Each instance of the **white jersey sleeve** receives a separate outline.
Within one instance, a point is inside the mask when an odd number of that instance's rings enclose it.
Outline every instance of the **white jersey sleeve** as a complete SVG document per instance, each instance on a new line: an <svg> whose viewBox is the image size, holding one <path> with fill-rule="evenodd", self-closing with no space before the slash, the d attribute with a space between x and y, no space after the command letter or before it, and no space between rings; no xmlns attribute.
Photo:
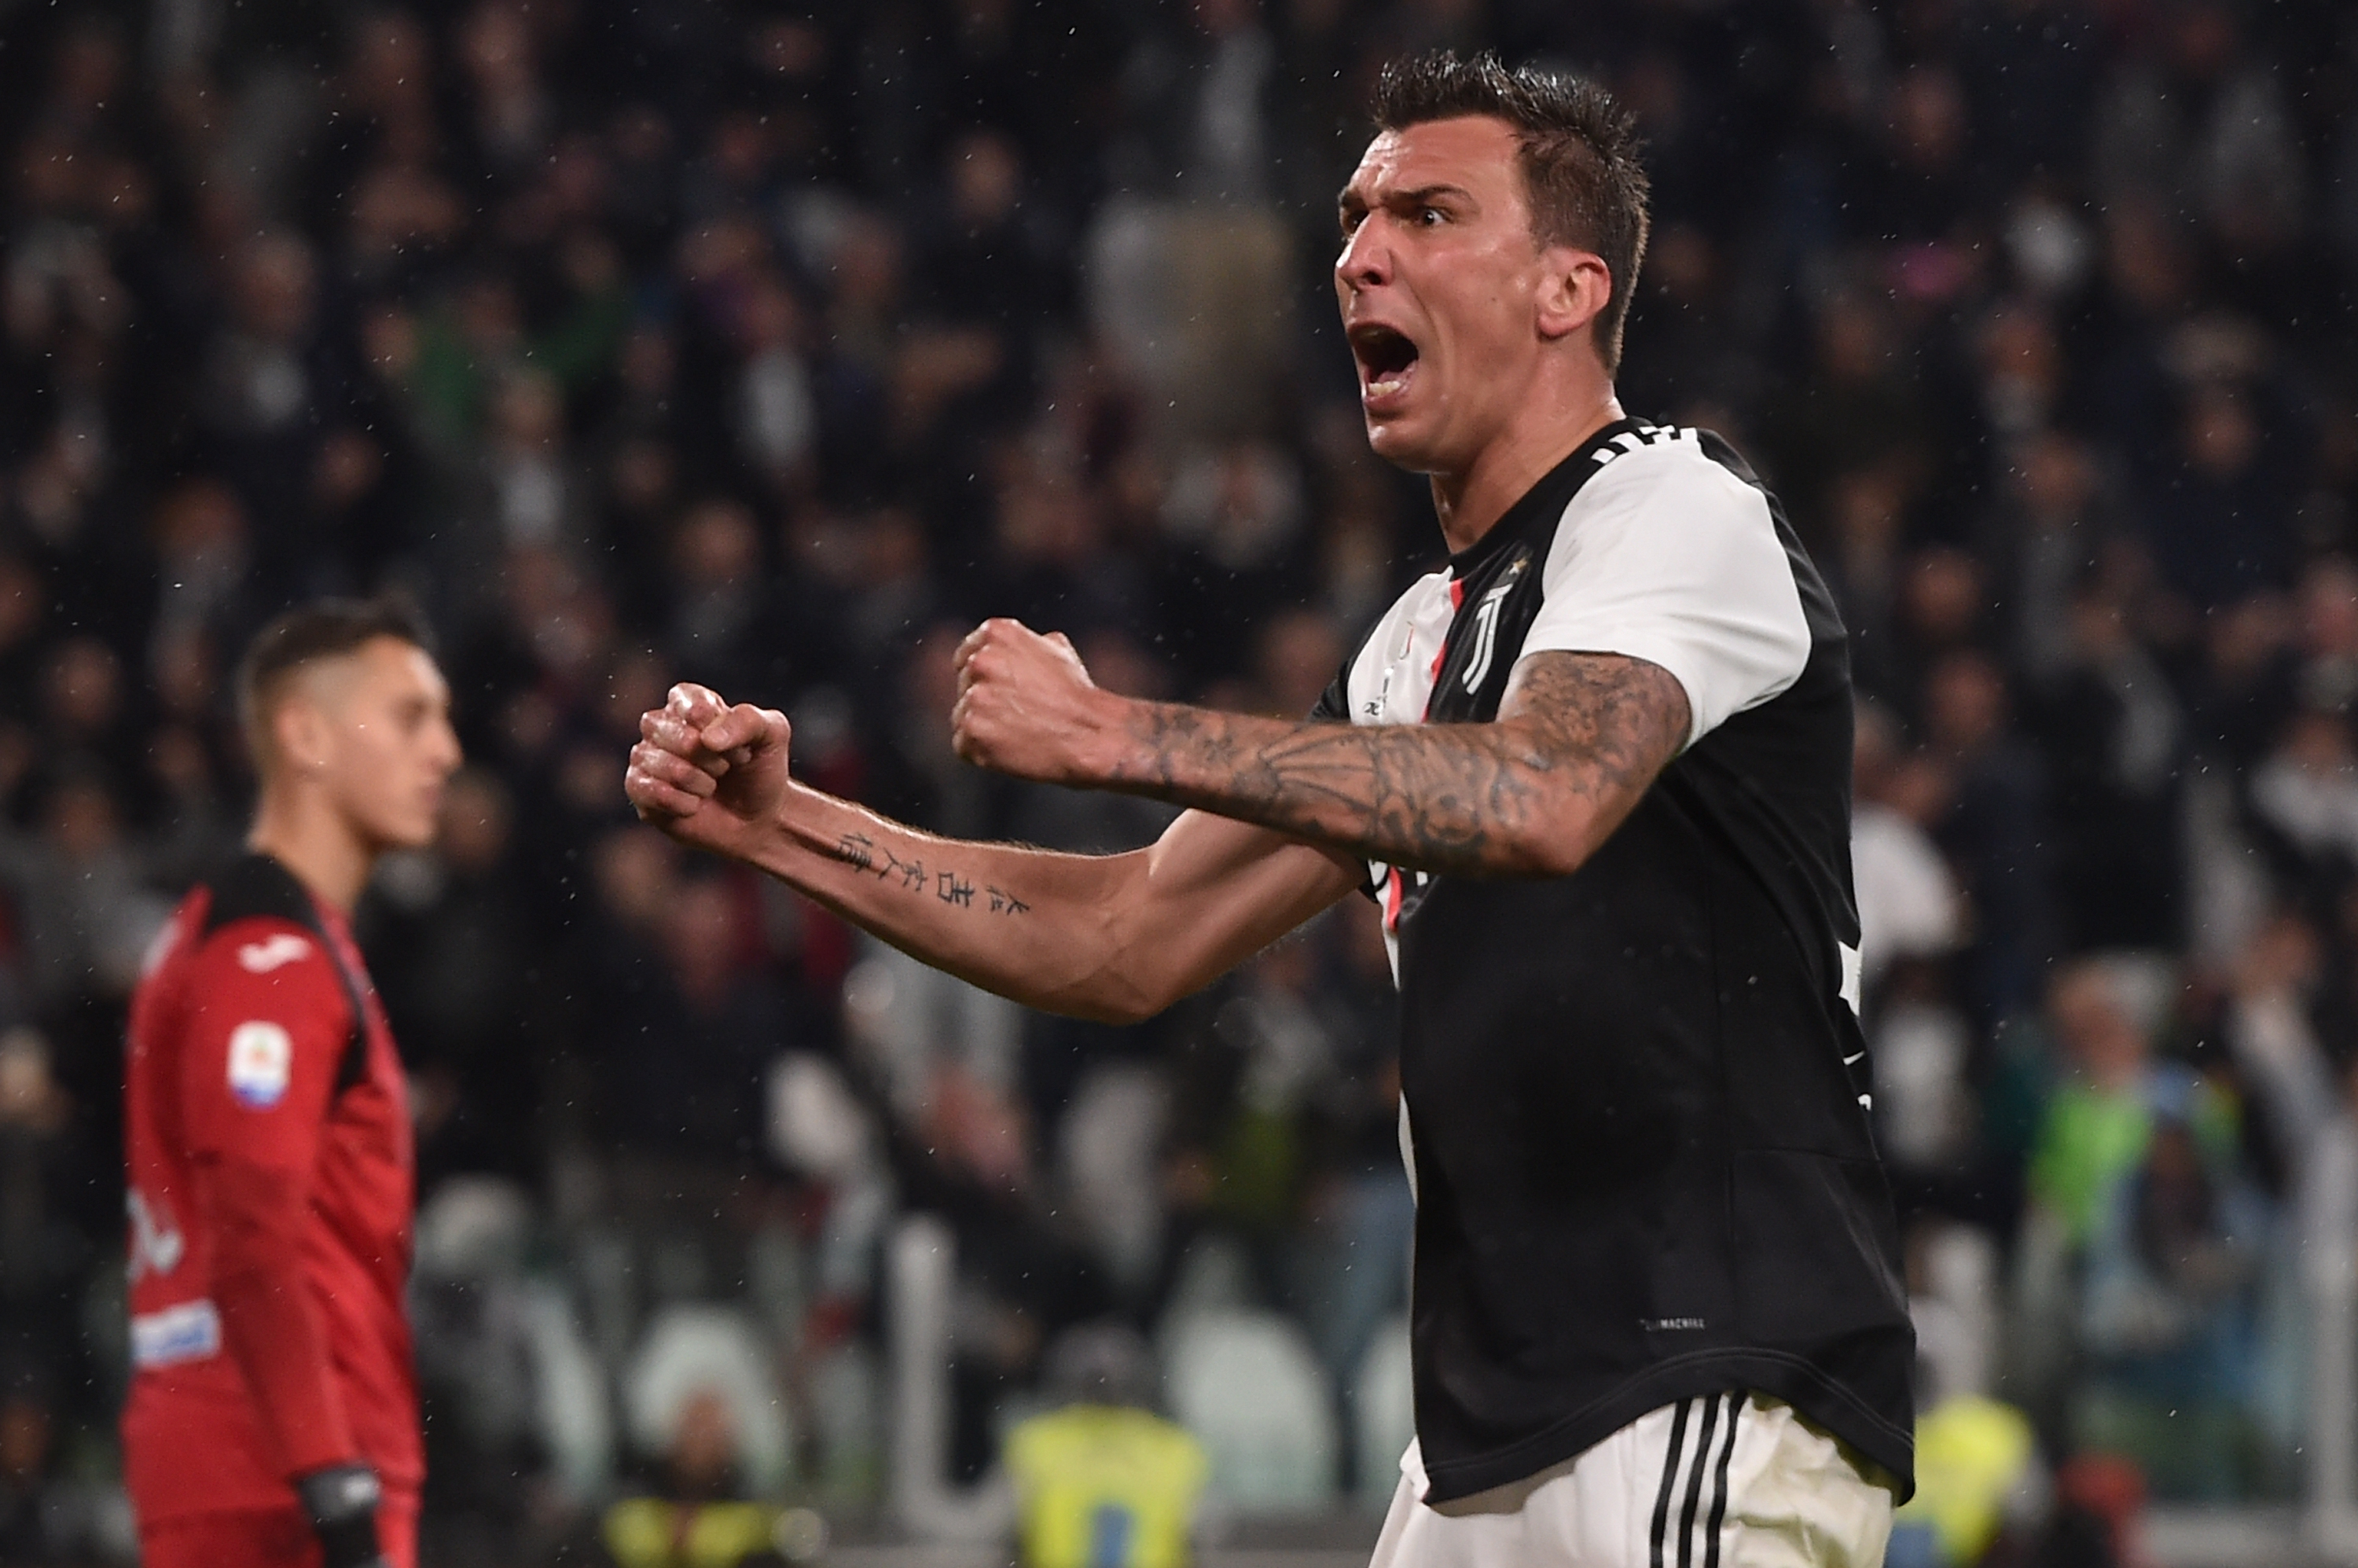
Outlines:
<svg viewBox="0 0 2358 1568"><path fill-rule="evenodd" d="M1543 603L1520 650L1522 659L1545 651L1618 654L1657 664L1678 679L1690 703L1689 746L1736 713L1771 699L1801 677L1812 645L1794 573L1763 493L1686 440L1640 448L1611 460L1579 491L1562 519L1543 569Z"/></svg>

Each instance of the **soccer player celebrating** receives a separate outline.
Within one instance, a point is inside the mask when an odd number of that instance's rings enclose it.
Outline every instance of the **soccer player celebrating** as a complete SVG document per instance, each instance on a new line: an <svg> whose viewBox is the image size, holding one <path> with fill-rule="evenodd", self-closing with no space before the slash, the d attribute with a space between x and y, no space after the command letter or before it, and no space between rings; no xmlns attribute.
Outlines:
<svg viewBox="0 0 2358 1568"><path fill-rule="evenodd" d="M1188 993L1357 887L1379 900L1402 1000L1403 1147L1418 1195L1412 1332L1418 1431L1376 1553L1378 1564L1874 1568L1912 1466L1909 1331L1891 1204L1871 1143L1848 853L1851 700L1844 629L1776 502L1719 437L1625 417L1612 387L1648 219L1632 126L1602 91L1577 80L1440 54L1390 68L1376 92L1377 134L1341 195L1336 285L1373 449L1429 478L1449 558L1377 622L1304 723L1128 699L1096 688L1065 640L990 621L963 645L954 741L967 760L1021 777L1139 793L1190 807L1147 849L1098 859L928 838L791 780L784 719L687 685L644 719L625 785L640 811L680 838L759 865L892 943L1020 1002L1091 1018L1138 1019Z"/></svg>
<svg viewBox="0 0 2358 1568"><path fill-rule="evenodd" d="M241 665L236 695L261 788L247 855L185 899L166 931L131 1006L126 1080L133 1384L123 1422L128 1482L148 1568L412 1568L423 1456L405 1292L411 1257L414 1158L403 1068L346 922L381 853L431 841L444 783L460 761L445 686L414 619L395 605L329 601L291 611L263 631Z"/></svg>

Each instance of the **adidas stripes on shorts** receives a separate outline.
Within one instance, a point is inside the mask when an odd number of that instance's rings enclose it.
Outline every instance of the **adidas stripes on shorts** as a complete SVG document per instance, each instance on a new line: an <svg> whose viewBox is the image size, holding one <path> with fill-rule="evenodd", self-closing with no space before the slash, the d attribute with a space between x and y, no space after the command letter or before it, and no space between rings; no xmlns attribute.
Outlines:
<svg viewBox="0 0 2358 1568"><path fill-rule="evenodd" d="M1734 1392L1683 1400L1651 1411L1577 1455L1526 1479L1434 1508L1422 1501L1426 1484L1419 1447L1412 1442L1370 1568L1881 1568L1895 1502L1889 1482L1869 1478L1873 1467L1780 1400Z"/></svg>

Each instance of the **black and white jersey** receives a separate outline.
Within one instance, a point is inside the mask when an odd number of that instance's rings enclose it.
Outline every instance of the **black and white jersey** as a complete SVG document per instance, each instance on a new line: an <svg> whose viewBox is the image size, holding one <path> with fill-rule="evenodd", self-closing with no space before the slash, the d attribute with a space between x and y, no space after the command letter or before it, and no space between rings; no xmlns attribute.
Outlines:
<svg viewBox="0 0 2358 1568"><path fill-rule="evenodd" d="M1412 1312L1417 1427L1434 1503L1520 1479L1583 1451L1647 1411L1682 1399L1747 1388L1783 1399L1912 1486L1912 1349L1891 1199L1870 1138L1867 1065L1856 1016L1858 932L1847 852L1853 709L1844 632L1828 592L1772 497L1720 437L1626 419L1602 430L1533 487L1479 542L1410 589L1366 638L1317 708L1321 717L1368 724L1492 720L1517 660L1546 650L1627 654L1660 665L1682 683L1693 712L1690 741L1613 836L1568 878L1480 879L1370 866L1402 998L1403 1145L1418 1196Z"/></svg>

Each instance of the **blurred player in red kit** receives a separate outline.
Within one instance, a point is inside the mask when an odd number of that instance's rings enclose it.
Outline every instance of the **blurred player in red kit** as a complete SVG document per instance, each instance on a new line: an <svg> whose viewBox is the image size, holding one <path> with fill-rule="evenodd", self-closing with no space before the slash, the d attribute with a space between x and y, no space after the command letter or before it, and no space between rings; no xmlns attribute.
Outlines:
<svg viewBox="0 0 2358 1568"><path fill-rule="evenodd" d="M239 671L237 698L261 785L247 855L188 895L162 936L131 1007L127 1107L133 1386L123 1421L127 1475L148 1568L413 1568L423 1453L405 1292L410 1262L415 1168L403 1067L346 922L381 853L431 841L444 784L460 761L446 687L414 619L396 605L329 600L288 612L260 633Z"/></svg>

